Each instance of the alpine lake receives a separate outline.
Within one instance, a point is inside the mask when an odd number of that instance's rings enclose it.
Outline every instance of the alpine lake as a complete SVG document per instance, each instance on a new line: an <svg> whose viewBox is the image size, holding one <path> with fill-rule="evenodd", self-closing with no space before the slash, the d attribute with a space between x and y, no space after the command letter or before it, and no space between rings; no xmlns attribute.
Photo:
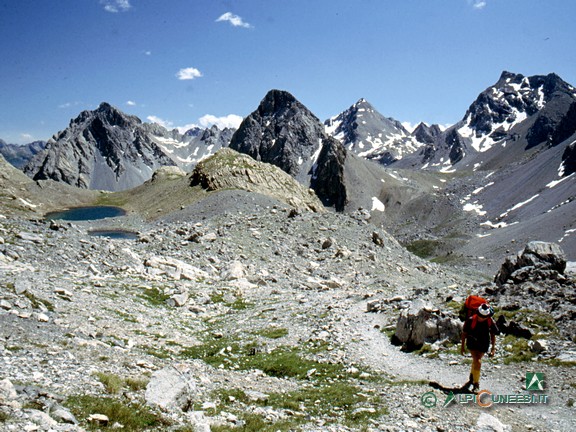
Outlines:
<svg viewBox="0 0 576 432"><path fill-rule="evenodd" d="M76 207L69 209L58 211L50 212L45 215L45 220L50 221L60 220L65 221L86 222L126 216L126 211L120 207L110 206L86 206L84 207ZM88 234L92 236L123 240L136 240L139 234L133 231L117 228L99 228L97 229L88 230Z"/></svg>

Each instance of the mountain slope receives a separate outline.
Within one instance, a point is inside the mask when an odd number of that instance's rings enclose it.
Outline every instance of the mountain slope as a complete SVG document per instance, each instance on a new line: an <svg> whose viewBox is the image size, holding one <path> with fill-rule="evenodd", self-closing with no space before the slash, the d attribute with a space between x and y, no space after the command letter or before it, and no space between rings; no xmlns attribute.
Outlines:
<svg viewBox="0 0 576 432"><path fill-rule="evenodd" d="M539 151L541 146L552 147L564 143L576 130L576 89L554 74L527 77L504 71L494 85L489 87L481 93L468 109L462 120L442 133L429 137L426 145L418 153L408 157L397 164L402 167L441 169L498 169L525 158L529 158L534 151Z"/></svg>
<svg viewBox="0 0 576 432"><path fill-rule="evenodd" d="M375 110L371 104L363 98L337 116L325 121L326 132L342 142L346 149L364 158L377 160L381 163L386 165L400 159L406 155L414 152L423 145L396 120L385 117Z"/></svg>
<svg viewBox="0 0 576 432"><path fill-rule="evenodd" d="M326 206L334 206L338 210L342 210L347 200L347 192L343 182L342 167L347 156L346 151L339 142L326 134L320 121L301 103L288 92L277 90L271 90L260 103L258 108L245 119L231 139L230 148L249 155L256 160L274 164L303 184L312 187Z"/></svg>
<svg viewBox="0 0 576 432"><path fill-rule="evenodd" d="M157 125L146 125L149 127L156 126L152 131L151 139L182 169L187 172L192 171L196 164L214 154L222 148L227 147L235 130L230 128L225 128L221 130L215 125L207 129L196 128L188 131L183 135L179 134L176 130L170 131L167 136L165 129Z"/></svg>
<svg viewBox="0 0 576 432"><path fill-rule="evenodd" d="M34 179L51 179L82 188L99 189L114 191L130 189L150 179L155 170L163 166L177 166L188 172L201 160L213 154L221 148L227 146L234 130L228 128L221 130L214 126L209 129L196 128L182 135L175 129L170 131L157 124L144 123L137 117L126 114L106 103L102 103L95 111L83 111L76 119L71 120L68 128L54 136L47 144L45 150L33 158L23 170Z"/></svg>
<svg viewBox="0 0 576 432"><path fill-rule="evenodd" d="M7 144L6 142L0 139L0 153L4 158L8 162L17 168L23 169L30 159L45 148L47 142L41 141L37 141L24 145Z"/></svg>
<svg viewBox="0 0 576 432"><path fill-rule="evenodd" d="M76 119L71 121L69 127L52 138L48 143L45 150L34 158L25 168L25 172L35 180L51 179L82 188L112 190L122 190L136 186L148 179L158 167L176 164L149 136L147 130L137 117L124 114L108 104L102 103L95 111L83 111Z"/></svg>

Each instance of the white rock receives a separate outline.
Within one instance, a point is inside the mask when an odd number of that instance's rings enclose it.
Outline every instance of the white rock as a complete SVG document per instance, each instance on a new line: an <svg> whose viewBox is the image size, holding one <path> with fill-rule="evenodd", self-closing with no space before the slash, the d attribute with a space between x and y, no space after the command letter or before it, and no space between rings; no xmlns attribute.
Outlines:
<svg viewBox="0 0 576 432"><path fill-rule="evenodd" d="M496 417L486 413L481 413L477 421L477 427L476 432L507 432L511 430L510 426L505 425L499 421Z"/></svg>
<svg viewBox="0 0 576 432"><path fill-rule="evenodd" d="M100 414L91 414L87 419L89 423L94 423L100 425L104 425L102 426L108 425L109 421L109 419L106 415Z"/></svg>
<svg viewBox="0 0 576 432"><path fill-rule="evenodd" d="M36 316L37 321L40 322L49 322L49 318L46 314L42 313L38 313Z"/></svg>
<svg viewBox="0 0 576 432"><path fill-rule="evenodd" d="M221 275L222 279L229 281L244 278L245 276L245 271L244 267L242 263L238 261L232 261L227 267L222 270Z"/></svg>
<svg viewBox="0 0 576 432"><path fill-rule="evenodd" d="M48 430L57 425L57 422L53 419L46 413L38 410L32 409L28 409L24 411L28 416L29 420L39 426L44 430Z"/></svg>
<svg viewBox="0 0 576 432"><path fill-rule="evenodd" d="M193 393L196 387L189 374L189 368L185 365L173 365L160 370L154 373L146 389L145 396L146 401L149 405L159 407L164 410L179 409L185 409L191 404Z"/></svg>
<svg viewBox="0 0 576 432"><path fill-rule="evenodd" d="M18 397L15 387L9 379L0 380L0 404L14 400Z"/></svg>

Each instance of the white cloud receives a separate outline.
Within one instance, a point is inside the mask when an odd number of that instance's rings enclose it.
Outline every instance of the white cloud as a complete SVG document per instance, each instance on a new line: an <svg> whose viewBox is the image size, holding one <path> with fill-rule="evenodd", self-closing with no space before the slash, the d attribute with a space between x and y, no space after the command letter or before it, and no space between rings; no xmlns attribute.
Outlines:
<svg viewBox="0 0 576 432"><path fill-rule="evenodd" d="M190 68L186 68L180 69L176 75L177 76L179 80L190 80L201 77L203 76L201 72L197 69L193 67L188 67Z"/></svg>
<svg viewBox="0 0 576 432"><path fill-rule="evenodd" d="M238 128L243 119L242 117L234 114L230 114L226 116L219 117L209 114L207 114L202 117L199 120L200 125L205 128L211 127L212 125L216 125L219 129L230 128Z"/></svg>
<svg viewBox="0 0 576 432"><path fill-rule="evenodd" d="M226 12L217 19L216 22L224 22L228 21L231 25L235 27L252 28L252 26L248 23L243 21L243 20L240 16L233 14L230 12Z"/></svg>
<svg viewBox="0 0 576 432"><path fill-rule="evenodd" d="M74 107L81 105L81 102L77 101L73 101L75 102L68 102L58 105L58 108L62 109Z"/></svg>
<svg viewBox="0 0 576 432"><path fill-rule="evenodd" d="M131 7L130 0L100 0L100 4L104 5L104 10L111 13L115 13L128 11Z"/></svg>
<svg viewBox="0 0 576 432"><path fill-rule="evenodd" d="M136 106L137 104L136 102L129 100L126 103L126 105L131 106Z"/></svg>
<svg viewBox="0 0 576 432"><path fill-rule="evenodd" d="M230 128L238 128L243 119L242 117L234 114L230 114L226 116L219 117L208 114L203 116L199 120L199 124L193 123L187 124L180 126L174 126L173 121L165 120L153 115L148 116L147 120L153 123L159 124L167 129L177 129L180 133L184 133L190 129L199 127L204 128L209 128L215 124L219 129Z"/></svg>
<svg viewBox="0 0 576 432"><path fill-rule="evenodd" d="M173 122L165 120L153 115L147 116L147 120L153 123L159 124L167 129L172 129L173 127Z"/></svg>
<svg viewBox="0 0 576 432"><path fill-rule="evenodd" d="M408 131L412 133L415 129L418 126L406 121L401 123L404 128Z"/></svg>
<svg viewBox="0 0 576 432"><path fill-rule="evenodd" d="M21 133L20 136L22 140L31 141L34 139L33 136L33 135L26 133Z"/></svg>
<svg viewBox="0 0 576 432"><path fill-rule="evenodd" d="M484 8L487 4L487 2L483 0L468 0L472 5L473 8L479 10Z"/></svg>

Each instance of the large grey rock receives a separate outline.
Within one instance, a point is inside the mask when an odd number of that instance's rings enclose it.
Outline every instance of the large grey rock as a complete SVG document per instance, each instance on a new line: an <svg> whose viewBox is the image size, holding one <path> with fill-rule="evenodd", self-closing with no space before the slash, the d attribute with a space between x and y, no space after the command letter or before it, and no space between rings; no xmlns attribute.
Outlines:
<svg viewBox="0 0 576 432"><path fill-rule="evenodd" d="M551 271L559 274L563 274L566 268L566 258L563 250L558 244L539 241L532 241L525 246L524 250L519 252L516 256L511 256L507 257L495 277L494 281L500 285L505 283L511 279L518 282L528 280L532 272L536 271ZM552 273L548 276L554 277Z"/></svg>
<svg viewBox="0 0 576 432"><path fill-rule="evenodd" d="M508 432L511 430L510 426L503 424L499 419L492 415L485 413L481 413L478 418L476 425L477 429L474 429L478 432Z"/></svg>
<svg viewBox="0 0 576 432"><path fill-rule="evenodd" d="M405 350L410 351L421 348L425 342L433 343L433 342L444 339L449 339L455 343L459 340L461 329L461 323L454 319L447 317L442 317L437 309L431 305L420 299L413 301L409 308L402 311L397 321L395 333L392 338L394 343L398 344L402 344Z"/></svg>
<svg viewBox="0 0 576 432"><path fill-rule="evenodd" d="M199 279L208 279L210 274L196 267L175 258L158 256L152 256L144 262L144 266L148 268L153 274L160 275L164 274L175 280L190 280L195 281Z"/></svg>
<svg viewBox="0 0 576 432"><path fill-rule="evenodd" d="M7 379L0 380L0 405L4 405L9 403L13 401L18 397L16 389L10 380L6 378Z"/></svg>
<svg viewBox="0 0 576 432"><path fill-rule="evenodd" d="M181 364L176 364L160 370L154 373L145 391L145 397L147 404L168 411L176 409L187 411L191 405L196 391L195 383L191 375L191 370L187 365Z"/></svg>

